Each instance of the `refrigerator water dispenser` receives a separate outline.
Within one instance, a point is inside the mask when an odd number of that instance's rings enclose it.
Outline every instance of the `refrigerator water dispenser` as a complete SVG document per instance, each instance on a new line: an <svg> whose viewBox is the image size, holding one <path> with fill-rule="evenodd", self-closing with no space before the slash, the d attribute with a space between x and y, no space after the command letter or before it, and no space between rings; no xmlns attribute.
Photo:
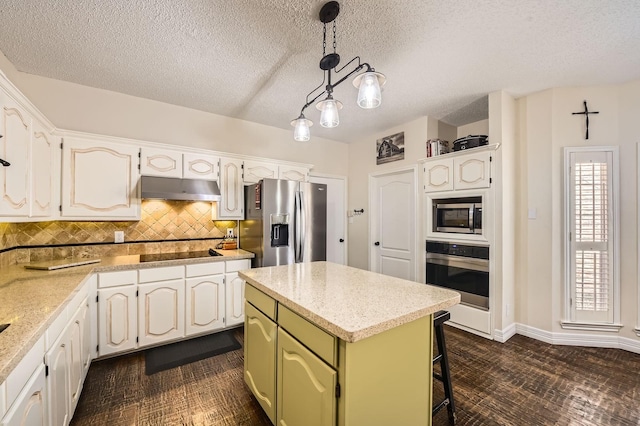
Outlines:
<svg viewBox="0 0 640 426"><path fill-rule="evenodd" d="M289 245L289 214L270 214L271 226L271 247L280 247Z"/></svg>

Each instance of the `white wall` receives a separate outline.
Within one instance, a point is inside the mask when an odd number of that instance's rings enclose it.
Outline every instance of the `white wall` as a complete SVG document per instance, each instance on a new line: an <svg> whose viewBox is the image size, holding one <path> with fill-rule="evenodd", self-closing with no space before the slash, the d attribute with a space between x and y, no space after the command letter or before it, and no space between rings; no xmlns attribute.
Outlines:
<svg viewBox="0 0 640 426"><path fill-rule="evenodd" d="M624 326L618 335L638 340L632 329L638 324L638 234L637 183L636 145L639 141L637 121L640 116L640 80L617 86L602 86L550 89L518 100L519 115L520 153L518 185L517 256L517 322L555 333L563 333L560 322L564 317L563 306L564 262L563 251L563 146L619 146L620 152L621 264L621 319ZM583 110L583 100L588 100L589 109L600 113L590 118L590 139L585 141L585 118L570 113ZM537 219L526 219L527 209L536 209Z"/></svg>
<svg viewBox="0 0 640 426"><path fill-rule="evenodd" d="M457 132L456 139L470 135L489 135L489 119L486 119L460 126L457 128ZM489 138L489 143L496 143L499 141L493 141Z"/></svg>
<svg viewBox="0 0 640 426"><path fill-rule="evenodd" d="M426 140L437 137L437 121L428 117L423 117L379 133L368 135L350 143L349 148L349 157L354 160L349 163L349 187L348 210L365 208L365 214L353 217L353 222L349 226L349 265L363 269L368 269L369 247L368 238L370 214L368 210L369 200L368 177L369 173L414 166L418 159L426 158ZM405 151L405 159L376 166L376 139L404 131Z"/></svg>
<svg viewBox="0 0 640 426"><path fill-rule="evenodd" d="M313 172L347 175L349 148L345 143L314 137L307 143L294 142L292 128L286 130L160 102L33 75L13 72L7 74L15 84L45 115L57 128L114 136L249 155L267 158L314 164Z"/></svg>

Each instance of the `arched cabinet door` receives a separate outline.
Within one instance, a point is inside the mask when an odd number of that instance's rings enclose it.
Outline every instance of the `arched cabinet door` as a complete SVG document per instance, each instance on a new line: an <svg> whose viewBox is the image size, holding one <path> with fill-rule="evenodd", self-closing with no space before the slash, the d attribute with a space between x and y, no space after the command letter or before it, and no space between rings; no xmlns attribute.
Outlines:
<svg viewBox="0 0 640 426"><path fill-rule="evenodd" d="M185 311L184 294L185 280L172 280L158 283L138 285L138 328L139 346L144 346L178 338L184 337L184 315Z"/></svg>
<svg viewBox="0 0 640 426"><path fill-rule="evenodd" d="M98 290L98 336L99 343L98 350L99 356L125 351L136 348L137 328L137 317L136 286L124 286Z"/></svg>
<svg viewBox="0 0 640 426"><path fill-rule="evenodd" d="M62 154L62 207L61 216L66 218L127 219L140 220L140 201L138 187L138 157L139 149L132 146L108 143L102 141L71 138L64 138Z"/></svg>
<svg viewBox="0 0 640 426"><path fill-rule="evenodd" d="M216 207L213 211L213 219L244 219L244 197L243 174L243 161L235 159L220 157L220 177L219 184L221 195L221 201L216 202Z"/></svg>
<svg viewBox="0 0 640 426"><path fill-rule="evenodd" d="M190 278L186 278L186 307L187 311L186 316L186 335L190 335L218 329L224 327L225 301L225 295L224 274Z"/></svg>
<svg viewBox="0 0 640 426"><path fill-rule="evenodd" d="M47 392L45 376L45 367L41 364L33 374L27 383L7 414L2 419L0 426L40 426L48 424L46 408Z"/></svg>

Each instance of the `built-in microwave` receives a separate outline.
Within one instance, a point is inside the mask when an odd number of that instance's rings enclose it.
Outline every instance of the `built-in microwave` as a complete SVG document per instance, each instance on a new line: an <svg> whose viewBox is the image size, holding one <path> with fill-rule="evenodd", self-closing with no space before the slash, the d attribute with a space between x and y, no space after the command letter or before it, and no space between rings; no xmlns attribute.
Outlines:
<svg viewBox="0 0 640 426"><path fill-rule="evenodd" d="M433 232L451 233L482 234L482 197L468 197L464 198L433 199Z"/></svg>

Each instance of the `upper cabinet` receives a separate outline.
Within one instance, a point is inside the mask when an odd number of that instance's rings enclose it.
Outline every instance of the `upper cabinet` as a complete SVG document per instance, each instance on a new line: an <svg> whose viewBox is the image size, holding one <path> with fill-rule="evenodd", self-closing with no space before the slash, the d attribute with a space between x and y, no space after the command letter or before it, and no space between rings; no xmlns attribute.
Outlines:
<svg viewBox="0 0 640 426"><path fill-rule="evenodd" d="M308 182L309 178L309 169L305 167L292 166L288 165L279 165L279 179L283 179L297 181Z"/></svg>
<svg viewBox="0 0 640 426"><path fill-rule="evenodd" d="M6 216L25 217L29 215L29 148L30 144L32 120L30 115L10 97L0 90L0 134L4 137L0 138L0 158L5 162L0 168L0 216Z"/></svg>
<svg viewBox="0 0 640 426"><path fill-rule="evenodd" d="M0 167L0 214L6 221L14 218L18 221L25 221L32 217L41 220L45 218L51 218L54 214L53 202L54 176L57 177L54 166L55 150L59 145L59 138L53 136L49 128L33 117L29 112L0 89L0 158L7 163Z"/></svg>
<svg viewBox="0 0 640 426"><path fill-rule="evenodd" d="M138 178L138 148L126 145L96 140L73 138L64 138L62 154L62 173L61 216L65 219L84 219L88 218L106 220L140 220L140 201L137 184Z"/></svg>
<svg viewBox="0 0 640 426"><path fill-rule="evenodd" d="M225 220L229 219L234 220L240 220L244 219L244 191L242 174L243 160L220 157L220 181L221 201L216 203L216 208L213 209L213 220L221 219Z"/></svg>
<svg viewBox="0 0 640 426"><path fill-rule="evenodd" d="M148 176L154 176L195 179L214 180L218 180L218 157L206 154L186 153L175 150L169 150L143 147L141 150L140 167L141 175Z"/></svg>
<svg viewBox="0 0 640 426"><path fill-rule="evenodd" d="M424 189L425 193L458 190L489 188L491 184L491 169L492 151L488 150L480 150L473 152L468 152L451 156L447 153L445 158L432 157L424 162Z"/></svg>
<svg viewBox="0 0 640 426"><path fill-rule="evenodd" d="M278 179L279 177L278 165L274 163L262 162L246 160L244 163L244 184L251 184L258 183L262 179L267 178L274 179Z"/></svg>

